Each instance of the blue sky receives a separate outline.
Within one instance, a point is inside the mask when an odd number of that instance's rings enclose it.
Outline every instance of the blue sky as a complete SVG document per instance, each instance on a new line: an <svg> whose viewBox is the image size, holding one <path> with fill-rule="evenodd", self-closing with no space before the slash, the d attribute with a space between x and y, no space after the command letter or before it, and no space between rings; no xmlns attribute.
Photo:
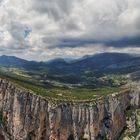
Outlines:
<svg viewBox="0 0 140 140"><path fill-rule="evenodd" d="M27 59L32 60L46 60L51 59L57 57L81 57L84 55L88 55L103 52L113 52L140 53L140 0L29 0L0 0L0 54L13 55Z"/></svg>
<svg viewBox="0 0 140 140"><path fill-rule="evenodd" d="M29 37L32 30L33 29L31 29L27 27L24 29L24 38L27 39Z"/></svg>

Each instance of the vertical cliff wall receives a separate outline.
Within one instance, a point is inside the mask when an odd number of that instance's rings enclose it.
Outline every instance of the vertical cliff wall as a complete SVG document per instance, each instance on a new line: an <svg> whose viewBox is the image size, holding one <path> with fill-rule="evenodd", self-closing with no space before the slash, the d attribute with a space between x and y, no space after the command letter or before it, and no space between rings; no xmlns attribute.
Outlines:
<svg viewBox="0 0 140 140"><path fill-rule="evenodd" d="M111 140L115 140L124 128L126 124L125 115L124 116L125 110L132 106L139 107L140 105L140 93L138 89L133 90L129 91L125 91L125 93L113 94L108 96L104 99L96 101L85 103L87 102L61 102L53 100L49 100L27 92L16 87L12 84L4 80L0 80L0 114L1 132L5 137L5 139L20 140L77 140L85 138L85 139L90 140L101 139L106 138Z"/></svg>

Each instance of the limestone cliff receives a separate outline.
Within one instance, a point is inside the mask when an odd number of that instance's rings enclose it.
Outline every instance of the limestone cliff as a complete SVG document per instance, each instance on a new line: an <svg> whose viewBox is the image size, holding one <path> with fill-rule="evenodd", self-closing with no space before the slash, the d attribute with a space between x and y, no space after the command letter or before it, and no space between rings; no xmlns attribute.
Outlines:
<svg viewBox="0 0 140 140"><path fill-rule="evenodd" d="M119 140L140 140L140 109L138 109L131 107L133 108L131 108L125 112L126 120L127 120L126 122L127 124L125 129L124 130L124 131L121 136Z"/></svg>
<svg viewBox="0 0 140 140"><path fill-rule="evenodd" d="M4 80L0 80L0 111L1 133L5 138L7 140L9 139L14 140L85 140L108 139L113 140L117 139L119 135L122 131L126 125L125 111L131 106L140 107L140 93L138 89L132 90L128 90L123 93L118 93L110 95L103 99L97 101L83 102L77 102L59 101L46 99L31 93L29 93L16 87L12 84Z"/></svg>

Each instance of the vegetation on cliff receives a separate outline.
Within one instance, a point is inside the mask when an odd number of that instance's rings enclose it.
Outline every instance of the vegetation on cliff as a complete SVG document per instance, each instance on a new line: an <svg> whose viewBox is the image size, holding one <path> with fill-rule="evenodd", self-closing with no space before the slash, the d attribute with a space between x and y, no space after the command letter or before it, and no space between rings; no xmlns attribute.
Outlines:
<svg viewBox="0 0 140 140"><path fill-rule="evenodd" d="M139 140L140 138L140 109L134 108L136 107L131 107L130 109L125 112L126 120L126 122L127 124L123 134L122 135L119 139L120 140Z"/></svg>

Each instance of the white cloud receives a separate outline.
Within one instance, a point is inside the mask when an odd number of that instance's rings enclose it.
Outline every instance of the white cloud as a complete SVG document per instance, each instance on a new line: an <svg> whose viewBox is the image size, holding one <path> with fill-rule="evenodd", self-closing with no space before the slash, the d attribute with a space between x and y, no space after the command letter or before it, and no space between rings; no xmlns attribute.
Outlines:
<svg viewBox="0 0 140 140"><path fill-rule="evenodd" d="M34 48L29 50L28 48L26 51L19 51L19 53L18 53L14 51L13 50L13 54L18 57L21 57L22 55L22 58L30 60L32 57L32 60L42 61L46 61L55 58L79 58L85 55L92 55L97 53L110 52L126 53L130 53L130 52L135 54L139 54L140 50L140 48L132 46L125 48L118 48L110 47L106 47L100 44L97 44L95 45L83 47L69 48L54 48L53 50L47 49L44 50L46 51L42 51L42 49ZM8 55L10 55L9 53Z"/></svg>
<svg viewBox="0 0 140 140"><path fill-rule="evenodd" d="M73 56L79 57L86 54L98 52L103 51L117 51L122 50L128 52L137 52L140 48L134 46L121 48L117 48L104 45L104 41L111 40L117 40L125 38L138 37L140 36L140 1L136 0L71 0L12 0L0 0L0 48L1 54L6 54L17 55L26 58L31 59L35 59L38 55L37 59L42 60L51 58L56 57L75 57ZM72 43L74 42L68 42L63 43L64 40L90 40L102 42L102 45L92 44L80 43L81 47L78 46L72 49L68 44ZM28 37L29 38L25 38L25 31L28 27L31 31ZM61 43L67 46L60 47Z"/></svg>

